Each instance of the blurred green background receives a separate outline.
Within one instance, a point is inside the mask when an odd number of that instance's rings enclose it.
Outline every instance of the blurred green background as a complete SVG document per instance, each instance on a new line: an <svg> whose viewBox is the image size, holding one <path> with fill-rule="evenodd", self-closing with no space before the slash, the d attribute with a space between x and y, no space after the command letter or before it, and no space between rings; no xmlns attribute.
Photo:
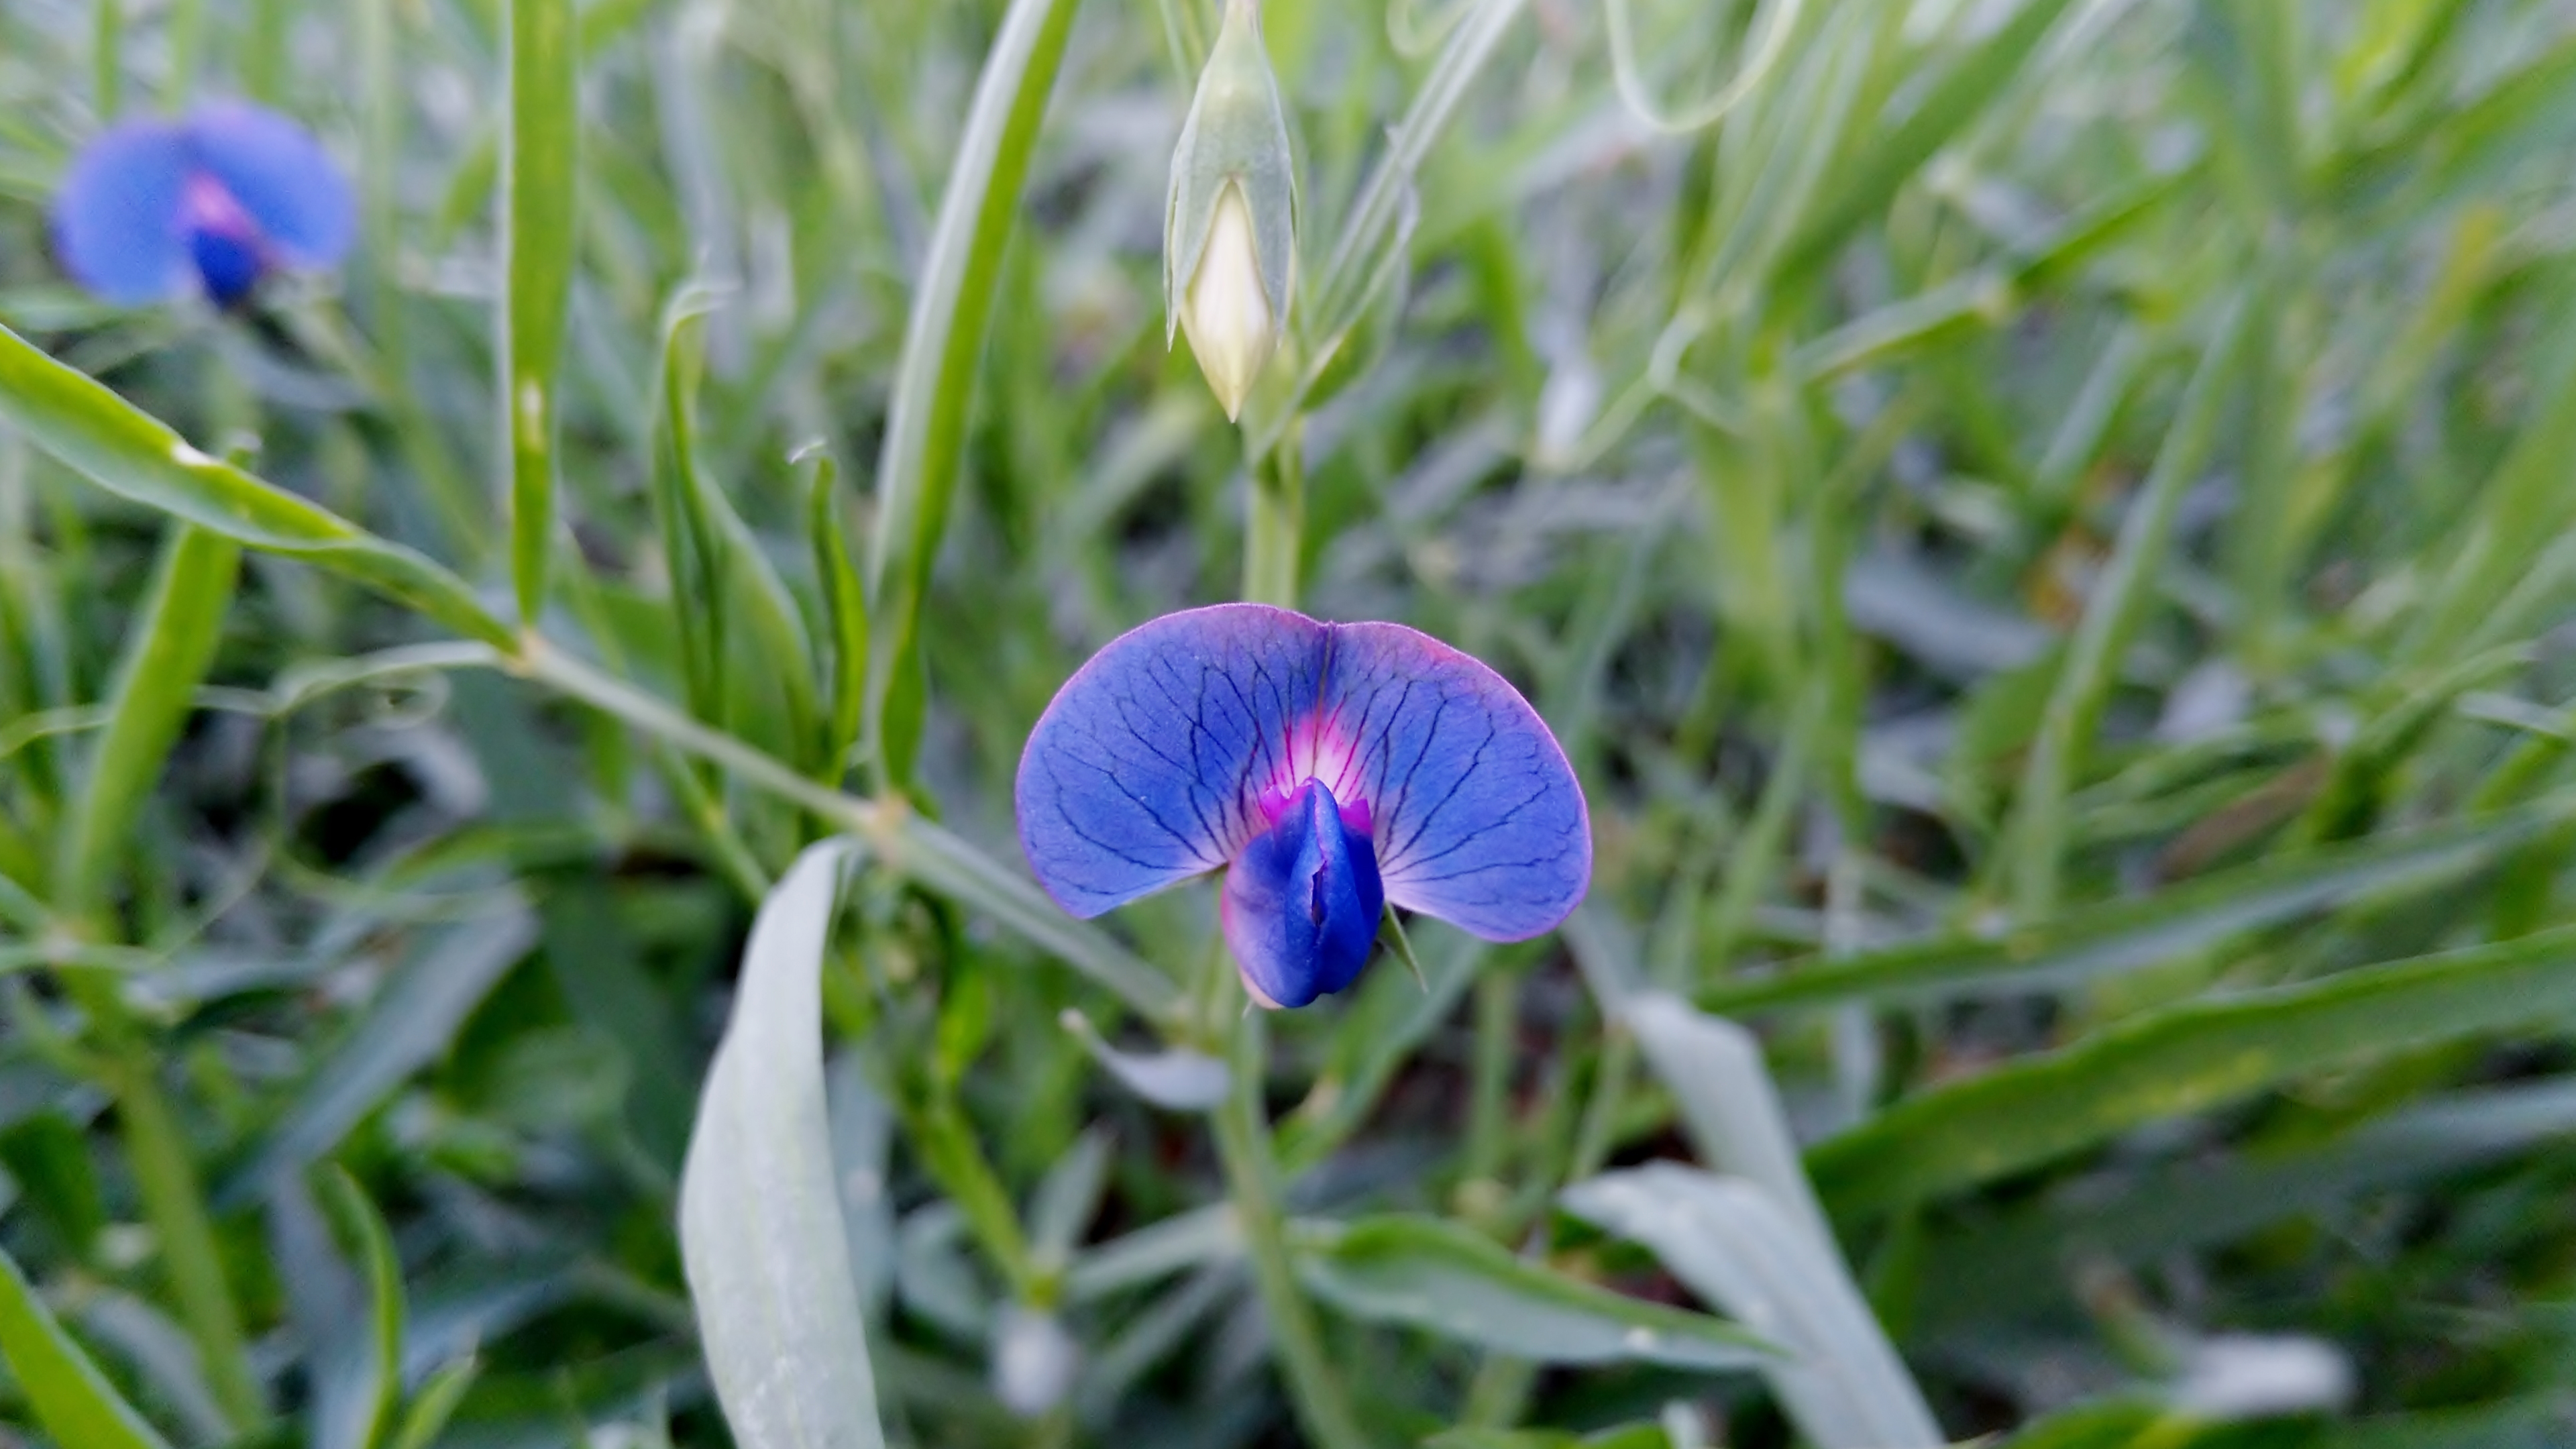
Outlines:
<svg viewBox="0 0 2576 1449"><path fill-rule="evenodd" d="M0 0L0 1249L0 1444L389 1446L1558 1444L1898 1449L1999 1434L2026 1448L2537 1449L2576 1442L2576 933L2568 923L2576 729L2576 7L2559 0L1271 0L1263 20L1301 166L1297 327L1239 431L1165 332L1159 261L1169 152L1217 15L1203 0ZM1029 723L1093 648L1157 613L1240 596L1269 549L1311 613L1409 622L1494 663L1547 715L1587 786L1599 851L1591 902L1558 936L1497 949L1426 922L1346 998L1243 1019L1198 886L1079 927L1026 882L1008 789ZM106 122L248 96L311 125L358 187L364 240L336 273L280 278L248 309L113 309L80 296L52 260L45 210L69 157ZM540 386L551 424L509 446L500 379ZM744 956L760 903L812 939ZM729 1018L725 1112L698 1104ZM145 413L239 470L177 458Z"/></svg>

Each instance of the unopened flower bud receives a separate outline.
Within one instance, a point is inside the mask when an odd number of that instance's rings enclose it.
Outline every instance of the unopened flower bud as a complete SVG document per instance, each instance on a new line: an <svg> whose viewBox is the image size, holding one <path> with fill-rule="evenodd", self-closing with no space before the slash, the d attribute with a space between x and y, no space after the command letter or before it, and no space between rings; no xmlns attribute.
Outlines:
<svg viewBox="0 0 2576 1449"><path fill-rule="evenodd" d="M1168 345L1175 330L1186 330L1194 353L1230 420L1238 416L1259 372L1274 352L1286 322L1295 265L1295 199L1288 136L1276 82L1262 45L1254 0L1227 0L1224 19L1174 152L1167 206L1164 269Z"/></svg>

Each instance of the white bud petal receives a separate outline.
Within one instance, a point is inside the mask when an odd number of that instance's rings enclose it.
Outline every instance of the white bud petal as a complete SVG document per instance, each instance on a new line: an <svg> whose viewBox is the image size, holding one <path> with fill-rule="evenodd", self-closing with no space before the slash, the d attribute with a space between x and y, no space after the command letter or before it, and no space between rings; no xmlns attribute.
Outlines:
<svg viewBox="0 0 2576 1449"><path fill-rule="evenodd" d="M1237 418L1254 381L1275 347L1278 333L1266 298L1248 210L1240 186L1229 183L1219 196L1197 271L1190 281L1181 323L1202 370L1230 420Z"/></svg>

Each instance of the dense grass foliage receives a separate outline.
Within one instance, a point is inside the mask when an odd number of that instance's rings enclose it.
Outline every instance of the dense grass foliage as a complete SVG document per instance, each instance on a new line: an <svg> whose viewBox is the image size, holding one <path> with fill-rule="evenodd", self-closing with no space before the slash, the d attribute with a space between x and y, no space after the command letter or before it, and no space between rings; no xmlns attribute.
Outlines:
<svg viewBox="0 0 2576 1449"><path fill-rule="evenodd" d="M1263 19L1298 165L1294 317L1235 427L1167 332L1161 252L1170 153L1220 13L1208 0L4 0L0 31L0 1444L99 1446L1650 1445L1911 1449L1995 1433L2026 1449L2489 1449L2576 1443L2576 778L2575 10L2559 0L1270 0ZM1204 882L1080 924L1030 883L1010 815L1021 742L1061 682L1104 641L1168 610L1247 596L1427 630L1501 669L1546 716L1585 784L1597 851L1590 899L1558 933L1495 947L1423 919L1346 994L1288 1014L1244 1010ZM247 307L115 308L80 295L53 257L46 209L73 155L113 119L249 97L310 125L354 180L362 240L336 272L275 276Z"/></svg>

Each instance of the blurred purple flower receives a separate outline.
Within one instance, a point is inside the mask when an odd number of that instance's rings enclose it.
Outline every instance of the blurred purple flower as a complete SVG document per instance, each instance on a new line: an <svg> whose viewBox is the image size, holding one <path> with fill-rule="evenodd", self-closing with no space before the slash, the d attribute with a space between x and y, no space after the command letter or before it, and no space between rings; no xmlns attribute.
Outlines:
<svg viewBox="0 0 2576 1449"><path fill-rule="evenodd" d="M1350 986L1367 960L1388 900L1494 941L1529 939L1560 923L1587 891L1592 856L1586 803L1562 750L1531 706L1488 666L1413 629L1390 623L1331 624L1265 605L1233 603L1152 620L1109 644L1066 683L1032 732L1020 764L1015 797L1023 848L1043 887L1073 915L1088 918L1196 875L1225 866L1224 933L1251 994L1266 1005L1296 1007Z"/></svg>
<svg viewBox="0 0 2576 1449"><path fill-rule="evenodd" d="M84 288L111 303L138 305L164 300L195 286L221 307L241 303L268 272L283 267L329 267L346 254L355 234L354 204L347 181L317 140L296 122L263 108L240 102L213 102L174 120L145 119L119 123L96 137L74 160L53 205L53 233L61 263Z"/></svg>

